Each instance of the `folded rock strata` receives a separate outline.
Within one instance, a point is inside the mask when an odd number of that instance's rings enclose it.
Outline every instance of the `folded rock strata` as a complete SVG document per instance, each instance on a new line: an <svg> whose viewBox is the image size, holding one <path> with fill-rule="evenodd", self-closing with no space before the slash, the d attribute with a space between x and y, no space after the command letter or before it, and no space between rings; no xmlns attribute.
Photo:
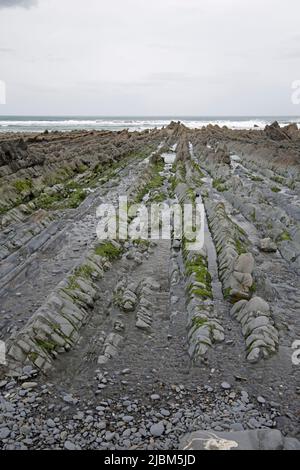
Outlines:
<svg viewBox="0 0 300 470"><path fill-rule="evenodd" d="M276 353L279 345L279 337L278 332L274 325L274 321L272 317L269 304L259 297L253 297L250 301L242 300L234 305L231 311L231 316L237 320L242 325L242 332L246 341L247 357L248 362L255 363L262 359L267 359L271 356Z"/></svg>

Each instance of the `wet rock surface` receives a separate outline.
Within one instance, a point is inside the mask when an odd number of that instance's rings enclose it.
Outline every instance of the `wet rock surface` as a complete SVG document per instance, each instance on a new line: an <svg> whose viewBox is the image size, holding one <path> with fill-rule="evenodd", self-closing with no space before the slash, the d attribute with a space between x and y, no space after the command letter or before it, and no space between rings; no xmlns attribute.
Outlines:
<svg viewBox="0 0 300 470"><path fill-rule="evenodd" d="M17 136L3 135L0 142L1 221L0 280L0 337L7 345L6 365L0 366L0 447L4 449L177 449L196 444L201 448L231 441L243 448L280 449L297 449L299 436L299 367L292 360L294 342L300 338L300 220L299 131L294 127L281 129L275 124L264 131L233 131L213 126L193 131L176 122L164 129L140 133L80 132ZM187 250L187 240L172 236L170 240L142 240L98 241L96 210L101 202L117 205L119 195L128 197L129 202L191 204L204 203L205 245L193 251ZM130 219L130 227L134 229L137 218L135 213Z"/></svg>
<svg viewBox="0 0 300 470"><path fill-rule="evenodd" d="M186 436L181 442L181 448L188 450L250 450L261 451L265 450L269 451L298 450L300 449L300 441L290 438L284 438L279 431L260 430L258 431L245 431L225 433L218 433L218 435L212 432L199 431Z"/></svg>

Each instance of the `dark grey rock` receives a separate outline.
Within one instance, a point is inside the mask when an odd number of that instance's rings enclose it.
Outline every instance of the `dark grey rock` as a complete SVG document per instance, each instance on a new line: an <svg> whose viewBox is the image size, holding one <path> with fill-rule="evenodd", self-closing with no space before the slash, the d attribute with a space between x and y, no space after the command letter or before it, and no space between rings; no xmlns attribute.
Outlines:
<svg viewBox="0 0 300 470"><path fill-rule="evenodd" d="M160 423L154 424L151 426L150 431L152 435L152 436L157 437L161 437L165 430L164 424L161 421Z"/></svg>
<svg viewBox="0 0 300 470"><path fill-rule="evenodd" d="M77 449L76 445L72 442L70 441L66 441L64 444L64 448L67 450L72 451L77 450Z"/></svg>

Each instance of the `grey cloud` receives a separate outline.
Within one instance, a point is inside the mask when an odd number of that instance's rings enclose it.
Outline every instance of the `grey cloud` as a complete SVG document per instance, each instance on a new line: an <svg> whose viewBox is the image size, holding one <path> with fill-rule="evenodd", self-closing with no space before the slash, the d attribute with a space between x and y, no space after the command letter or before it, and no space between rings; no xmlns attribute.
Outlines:
<svg viewBox="0 0 300 470"><path fill-rule="evenodd" d="M37 0L0 0L0 9L8 8L21 7L26 8L30 8L36 5L37 5Z"/></svg>
<svg viewBox="0 0 300 470"><path fill-rule="evenodd" d="M300 59L300 48L296 49L294 49L289 51L287 50L280 54L278 54L277 58L280 59Z"/></svg>
<svg viewBox="0 0 300 470"><path fill-rule="evenodd" d="M3 53L3 54L5 53L10 54L15 52L16 51L12 48L0 47L0 54Z"/></svg>
<svg viewBox="0 0 300 470"><path fill-rule="evenodd" d="M293 114L300 110L290 103L291 83L299 76L300 46L299 20L300 12L300 0L244 0L163 0L153 0L149 2L138 0L114 0L110 2L71 0L0 0L0 79L5 78L10 91L5 113L12 114L144 114L221 114L225 115L274 114ZM13 29L9 15L13 15Z"/></svg>

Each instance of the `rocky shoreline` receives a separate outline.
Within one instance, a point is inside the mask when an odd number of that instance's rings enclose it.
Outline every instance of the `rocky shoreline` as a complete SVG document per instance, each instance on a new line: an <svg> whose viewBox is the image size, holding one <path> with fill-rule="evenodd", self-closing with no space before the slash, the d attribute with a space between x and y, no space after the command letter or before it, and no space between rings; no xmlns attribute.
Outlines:
<svg viewBox="0 0 300 470"><path fill-rule="evenodd" d="M243 131L211 126L194 131L173 121L168 127L141 132L75 131L66 133L48 132L41 134L0 134L0 340L6 343L6 365L0 366L0 449L149 449L179 449L190 445L198 431L220 435L229 432L246 434L255 448L299 449L299 366L292 362L293 343L300 339L300 131L293 124L281 129L276 122L264 130ZM185 240L128 241L98 242L96 208L102 203L117 204L119 195L127 196L129 203L205 204L205 246L191 255L186 249Z"/></svg>

